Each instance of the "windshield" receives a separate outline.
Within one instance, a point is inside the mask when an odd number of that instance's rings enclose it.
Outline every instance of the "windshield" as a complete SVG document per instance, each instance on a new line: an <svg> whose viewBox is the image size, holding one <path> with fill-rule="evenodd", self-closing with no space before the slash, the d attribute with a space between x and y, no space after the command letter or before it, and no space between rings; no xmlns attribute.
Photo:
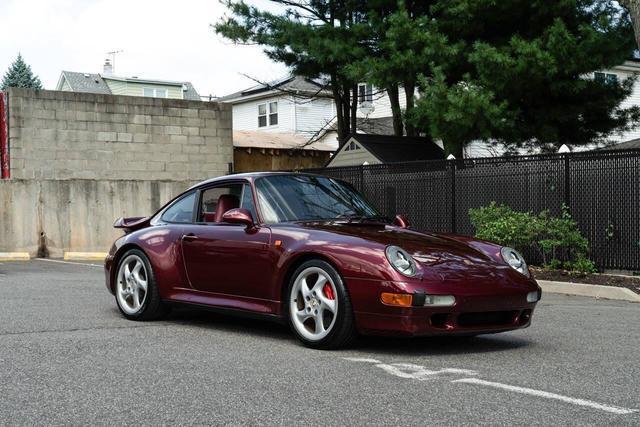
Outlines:
<svg viewBox="0 0 640 427"><path fill-rule="evenodd" d="M370 205L353 189L345 183L328 178L315 176L301 175L275 175L257 179L255 185L259 204L266 223L274 223L291 221L320 220L344 218L352 219L381 218L379 213Z"/></svg>

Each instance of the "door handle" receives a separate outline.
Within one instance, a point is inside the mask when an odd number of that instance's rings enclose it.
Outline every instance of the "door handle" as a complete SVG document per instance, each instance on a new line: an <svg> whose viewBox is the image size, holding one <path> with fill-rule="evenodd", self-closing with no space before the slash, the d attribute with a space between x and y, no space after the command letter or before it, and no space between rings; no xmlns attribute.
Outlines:
<svg viewBox="0 0 640 427"><path fill-rule="evenodd" d="M187 241L193 241L198 239L198 238L195 234L191 233L187 234L182 236L182 240Z"/></svg>

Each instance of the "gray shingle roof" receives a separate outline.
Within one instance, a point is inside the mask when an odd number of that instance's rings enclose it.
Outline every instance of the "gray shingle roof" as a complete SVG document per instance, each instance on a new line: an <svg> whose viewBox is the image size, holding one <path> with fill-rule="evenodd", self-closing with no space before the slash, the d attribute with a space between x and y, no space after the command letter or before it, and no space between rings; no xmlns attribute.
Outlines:
<svg viewBox="0 0 640 427"><path fill-rule="evenodd" d="M222 101L230 101L249 96L257 95L275 90L293 94L298 93L308 95L316 94L325 89L322 85L310 79L298 76L287 76L287 77L263 84L259 84L243 90L221 97L217 100Z"/></svg>
<svg viewBox="0 0 640 427"><path fill-rule="evenodd" d="M635 140L624 141L626 142L619 143L603 148L603 150L614 150L635 149L640 149L640 139L633 139Z"/></svg>
<svg viewBox="0 0 640 427"><path fill-rule="evenodd" d="M381 117L379 118L357 118L357 129L367 134L382 135L394 135L393 122L393 117Z"/></svg>
<svg viewBox="0 0 640 427"><path fill-rule="evenodd" d="M82 73L78 72L62 71L63 76L74 92L84 92L104 94L112 94L108 86L104 81L99 74Z"/></svg>
<svg viewBox="0 0 640 427"><path fill-rule="evenodd" d="M421 137L415 137L380 135L358 134L354 134L345 140L345 144L353 138L383 163L390 163L408 161L430 160L445 159L444 151L437 145L427 138Z"/></svg>
<svg viewBox="0 0 640 427"><path fill-rule="evenodd" d="M183 84L185 85L187 89L184 93L184 99L195 100L196 100L200 101L201 99L200 95L198 93L190 82L184 82Z"/></svg>
<svg viewBox="0 0 640 427"><path fill-rule="evenodd" d="M71 87L72 91L77 92L84 92L104 94L112 94L110 88L100 74L85 73L66 71L62 71L62 74L67 82ZM144 80L148 82L162 84L183 84L186 88L183 94L184 99L191 100L196 100L200 101L201 99L198 93L190 82L169 82L158 80L156 81ZM126 78L114 77L114 79L121 80L130 80Z"/></svg>

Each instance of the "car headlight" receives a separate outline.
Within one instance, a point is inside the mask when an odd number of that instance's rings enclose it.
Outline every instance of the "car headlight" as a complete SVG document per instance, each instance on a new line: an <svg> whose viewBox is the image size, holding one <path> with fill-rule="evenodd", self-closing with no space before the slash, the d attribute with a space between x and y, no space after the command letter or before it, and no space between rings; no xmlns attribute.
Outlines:
<svg viewBox="0 0 640 427"><path fill-rule="evenodd" d="M524 259L521 254L514 249L507 247L503 247L501 250L501 255L503 259L508 265L525 276L530 278L530 274L526 263Z"/></svg>
<svg viewBox="0 0 640 427"><path fill-rule="evenodd" d="M388 246L385 251L386 256L388 260L395 270L404 275L411 277L415 275L417 271L417 267L415 262L411 255L401 248L396 246Z"/></svg>

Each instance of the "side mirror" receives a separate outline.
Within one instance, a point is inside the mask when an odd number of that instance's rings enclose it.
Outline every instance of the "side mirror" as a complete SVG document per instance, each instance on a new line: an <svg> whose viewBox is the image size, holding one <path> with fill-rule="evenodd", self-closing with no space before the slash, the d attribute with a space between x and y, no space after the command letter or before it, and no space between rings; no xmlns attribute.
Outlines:
<svg viewBox="0 0 640 427"><path fill-rule="evenodd" d="M222 217L223 222L235 224L243 224L249 227L253 227L254 221L251 214L247 209L241 208L237 208L226 211Z"/></svg>
<svg viewBox="0 0 640 427"><path fill-rule="evenodd" d="M397 214L394 219L393 224L401 228L408 228L410 225L409 221L407 217L401 214Z"/></svg>

